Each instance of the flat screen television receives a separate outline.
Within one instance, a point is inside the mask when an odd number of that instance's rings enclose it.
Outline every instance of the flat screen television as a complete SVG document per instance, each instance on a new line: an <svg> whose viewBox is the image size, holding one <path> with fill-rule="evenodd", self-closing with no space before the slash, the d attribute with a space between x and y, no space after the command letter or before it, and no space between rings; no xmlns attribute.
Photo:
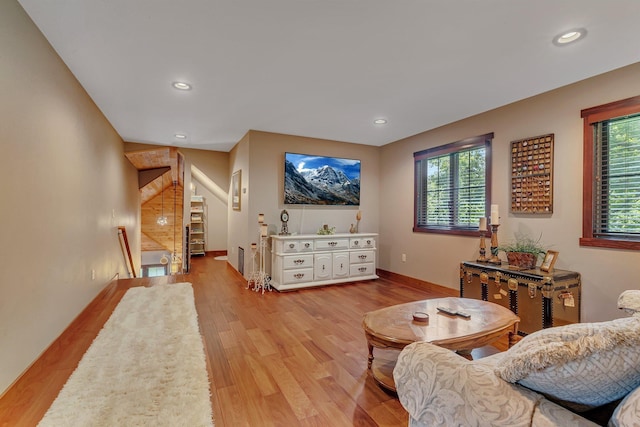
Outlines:
<svg viewBox="0 0 640 427"><path fill-rule="evenodd" d="M360 160L292 153L286 152L285 156L284 191L284 204L314 205L341 205L358 206L360 202L360 174L361 164Z"/></svg>

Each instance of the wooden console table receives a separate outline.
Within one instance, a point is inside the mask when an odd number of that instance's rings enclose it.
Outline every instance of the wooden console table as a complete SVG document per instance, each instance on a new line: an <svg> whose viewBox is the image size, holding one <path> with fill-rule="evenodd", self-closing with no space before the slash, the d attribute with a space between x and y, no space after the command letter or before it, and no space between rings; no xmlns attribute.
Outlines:
<svg viewBox="0 0 640 427"><path fill-rule="evenodd" d="M460 263L460 296L493 302L510 309L521 318L519 333L523 335L545 328L580 322L581 302L581 279L579 273L565 270L542 271L538 268L529 270L520 270L505 264L499 265L471 261Z"/></svg>

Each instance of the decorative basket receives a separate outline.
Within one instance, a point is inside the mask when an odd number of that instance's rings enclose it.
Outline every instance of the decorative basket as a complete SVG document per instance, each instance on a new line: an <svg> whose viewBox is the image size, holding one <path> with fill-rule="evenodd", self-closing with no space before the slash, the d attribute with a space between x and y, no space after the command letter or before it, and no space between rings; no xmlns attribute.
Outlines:
<svg viewBox="0 0 640 427"><path fill-rule="evenodd" d="M511 266L515 266L524 269L534 269L536 266L537 258L538 258L537 254L528 253L524 252L506 252L508 263Z"/></svg>

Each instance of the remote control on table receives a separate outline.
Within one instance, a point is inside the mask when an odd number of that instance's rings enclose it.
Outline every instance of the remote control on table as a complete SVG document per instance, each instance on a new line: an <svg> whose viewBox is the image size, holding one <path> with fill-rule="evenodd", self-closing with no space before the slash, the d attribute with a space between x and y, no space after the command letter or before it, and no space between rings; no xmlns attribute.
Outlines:
<svg viewBox="0 0 640 427"><path fill-rule="evenodd" d="M457 310L455 310L449 307L439 306L438 305L437 310L451 315L457 315Z"/></svg>
<svg viewBox="0 0 640 427"><path fill-rule="evenodd" d="M451 315L456 315L464 318L468 318L472 317L468 313L450 308L450 307L439 306L438 305L437 310Z"/></svg>

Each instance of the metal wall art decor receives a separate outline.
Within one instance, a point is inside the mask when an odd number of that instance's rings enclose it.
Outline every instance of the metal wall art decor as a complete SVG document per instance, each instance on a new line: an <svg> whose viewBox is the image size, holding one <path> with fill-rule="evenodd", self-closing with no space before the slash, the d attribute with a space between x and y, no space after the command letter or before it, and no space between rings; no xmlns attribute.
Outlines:
<svg viewBox="0 0 640 427"><path fill-rule="evenodd" d="M511 142L511 213L544 214L553 213L553 154L554 134L540 136Z"/></svg>

